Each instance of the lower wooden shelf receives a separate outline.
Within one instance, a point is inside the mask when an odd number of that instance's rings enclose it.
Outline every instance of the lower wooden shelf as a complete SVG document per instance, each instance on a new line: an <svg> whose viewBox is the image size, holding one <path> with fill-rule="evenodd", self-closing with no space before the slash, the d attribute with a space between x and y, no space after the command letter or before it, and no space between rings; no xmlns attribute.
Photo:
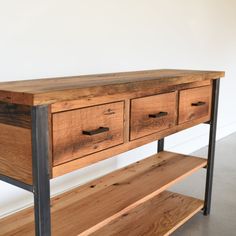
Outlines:
<svg viewBox="0 0 236 236"><path fill-rule="evenodd" d="M146 211L147 216L153 218L152 213L154 208L149 207L150 213L146 210L143 210L145 205L149 206L152 202L160 205L163 212L174 212L171 208L164 209L166 205L164 199L171 201L173 198L173 205L179 204L180 211L179 216L170 221L170 227L175 228L194 213L202 207L202 201L166 192L156 198L156 196L178 181L207 165L206 159L173 153L164 151L114 172L82 186L55 197L51 200L52 224L52 236L60 236L89 235L98 233L103 230L108 230L120 224L124 215L131 216L137 210ZM30 236L34 235L34 224L33 209L29 208L0 220L0 236ZM183 204L195 205L184 213L184 208L180 207ZM199 203L198 207L196 206L195 201ZM166 230L166 232L171 232L171 229ZM138 222L136 218L134 225ZM157 230L158 226L152 230ZM106 234L110 236L115 234Z"/></svg>
<svg viewBox="0 0 236 236"><path fill-rule="evenodd" d="M110 223L89 235L96 236L121 236L125 235L134 236L138 236L142 235L149 236L161 236L170 234L180 226L186 222L191 217L202 209L204 204L202 200L197 199L189 197L175 193L165 191L124 214L112 221ZM87 234L85 231L83 235Z"/></svg>

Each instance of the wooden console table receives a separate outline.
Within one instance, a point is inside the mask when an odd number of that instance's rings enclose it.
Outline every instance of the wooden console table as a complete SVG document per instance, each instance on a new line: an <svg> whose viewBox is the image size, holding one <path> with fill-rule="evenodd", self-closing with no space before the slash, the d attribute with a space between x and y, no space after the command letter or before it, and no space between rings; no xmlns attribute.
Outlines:
<svg viewBox="0 0 236 236"><path fill-rule="evenodd" d="M218 99L220 78L224 76L223 71L161 70L107 74L0 83L0 179L33 193L34 197L34 206L4 218L0 219L0 236L36 235L41 236L63 236L86 235L104 236L115 235L119 236L128 235L168 235L202 209L207 216L210 212L216 131ZM158 140L157 154L111 173L65 193L50 199L50 179L57 177L156 140ZM164 151L164 137L202 123L210 124L209 146L208 159L190 156ZM205 199L203 200L167 191L167 188L203 167L206 167L206 184Z"/></svg>

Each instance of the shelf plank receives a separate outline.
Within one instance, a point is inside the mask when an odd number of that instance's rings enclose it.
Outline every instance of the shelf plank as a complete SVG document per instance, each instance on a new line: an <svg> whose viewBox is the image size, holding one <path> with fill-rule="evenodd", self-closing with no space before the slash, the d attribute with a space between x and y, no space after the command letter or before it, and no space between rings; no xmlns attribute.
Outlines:
<svg viewBox="0 0 236 236"><path fill-rule="evenodd" d="M157 195L178 181L184 178L203 167L207 165L207 160L201 158L178 154L164 151L109 174L82 186L55 197L52 200L52 229L53 235L59 236L70 235L70 236L77 235L94 226L102 227L118 217ZM0 236L34 235L34 226L33 209L30 208L0 220Z"/></svg>
<svg viewBox="0 0 236 236"><path fill-rule="evenodd" d="M85 232L80 235L103 236L118 236L123 235L136 236L140 235L151 236L158 236L169 235L194 215L202 209L204 204L203 201L195 198L189 197L175 193L165 191L121 216L93 233L91 232L95 229L91 229Z"/></svg>

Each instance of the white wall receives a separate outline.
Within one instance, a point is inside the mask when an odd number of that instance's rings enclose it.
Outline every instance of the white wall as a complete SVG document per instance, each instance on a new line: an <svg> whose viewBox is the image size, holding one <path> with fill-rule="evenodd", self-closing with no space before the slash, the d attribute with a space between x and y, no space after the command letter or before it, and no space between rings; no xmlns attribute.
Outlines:
<svg viewBox="0 0 236 236"><path fill-rule="evenodd" d="M0 80L4 81L85 74L163 68L180 68L218 70L225 70L227 79L222 80L220 102L218 139L236 131L235 93L236 61L236 1L230 0L123 0L116 1L112 0L42 0L38 1L26 0L10 0L6 1L0 0ZM52 190L53 194L60 192L86 181L94 176L103 174L109 170L114 169L138 158L142 158L155 152L156 146L154 143L133 151L52 181ZM187 153L191 152L207 144L207 126L198 126L182 133L169 137L166 144L169 149ZM0 181L0 217L32 203L32 195Z"/></svg>

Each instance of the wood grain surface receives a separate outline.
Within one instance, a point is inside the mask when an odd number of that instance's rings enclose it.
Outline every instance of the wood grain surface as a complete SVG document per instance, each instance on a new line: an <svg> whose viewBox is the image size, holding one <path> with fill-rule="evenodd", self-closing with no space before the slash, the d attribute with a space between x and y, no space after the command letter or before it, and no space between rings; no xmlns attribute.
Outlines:
<svg viewBox="0 0 236 236"><path fill-rule="evenodd" d="M23 182L28 184L32 184L32 159L31 136L31 130L24 128L0 123L0 173L2 174Z"/></svg>
<svg viewBox="0 0 236 236"><path fill-rule="evenodd" d="M145 87L150 89L154 86L169 85L174 85L216 79L224 76L224 72L220 71L173 70L166 69L162 70L153 70L132 72L114 73L108 74L90 75L69 77L32 80L9 82L4 82L0 83L0 101L8 102L12 103L29 105L50 104L62 101L95 97L120 93L130 93L134 91L138 91Z"/></svg>
<svg viewBox="0 0 236 236"><path fill-rule="evenodd" d="M31 128L31 107L29 106L13 104L8 103L0 102L0 123L2 123L20 127L27 128Z"/></svg>
<svg viewBox="0 0 236 236"><path fill-rule="evenodd" d="M109 102L114 102L122 100L127 100L148 96L164 93L181 90L191 88L197 87L206 86L211 84L211 80L206 80L202 81L199 81L191 83L176 84L168 85L163 84L155 86L155 83L149 84L145 84L141 87L128 91L122 91L117 90L116 93L110 94L112 93L106 94L98 94L98 96L91 92L90 96L83 96L78 99L62 101L54 102L56 103L51 104L51 109L52 113L80 108L102 104Z"/></svg>
<svg viewBox="0 0 236 236"><path fill-rule="evenodd" d="M201 158L189 156L168 152L162 152L107 175L82 186L55 197L52 200L52 235L57 236L63 236L67 235L74 236L86 231L90 233L94 232L121 216L125 213L154 197L167 188L206 165L207 161ZM30 208L0 220L0 236L30 236L34 235L33 209Z"/></svg>
<svg viewBox="0 0 236 236"><path fill-rule="evenodd" d="M169 128L146 136L135 140L124 143L122 145L118 145L104 150L100 152L93 153L88 156L70 161L57 166L54 166L52 170L53 178L60 176L78 169L95 163L108 158L122 153L146 144L160 139L180 131L194 126L208 121L210 120L205 117L202 117L202 118L194 120Z"/></svg>
<svg viewBox="0 0 236 236"><path fill-rule="evenodd" d="M131 131L130 132L130 139L133 140L165 129L170 128L176 125L177 115L177 95L176 91L171 93L166 93L157 95L134 99L131 101L130 122ZM149 117L153 115L155 117ZM160 114L164 114L163 116Z"/></svg>
<svg viewBox="0 0 236 236"><path fill-rule="evenodd" d="M90 107L58 113L53 114L52 120L53 132L53 164L56 165L75 159L79 158L92 153L123 143L124 139L124 102L112 103ZM108 131L92 135L87 135L82 132L88 131L96 131L101 127L109 129Z"/></svg>
<svg viewBox="0 0 236 236"><path fill-rule="evenodd" d="M179 122L180 124L196 119L203 117L208 117L209 120L210 118L211 105L212 91L212 86L203 86L205 87L195 88L180 91L179 100Z"/></svg>
<svg viewBox="0 0 236 236"><path fill-rule="evenodd" d="M167 236L172 233L189 219L203 208L203 201L192 197L185 196L180 194L164 191L164 192L133 209L124 214L118 218L114 220L107 225L91 234L84 233L79 236L89 235L94 236L121 236L125 235L134 236Z"/></svg>

